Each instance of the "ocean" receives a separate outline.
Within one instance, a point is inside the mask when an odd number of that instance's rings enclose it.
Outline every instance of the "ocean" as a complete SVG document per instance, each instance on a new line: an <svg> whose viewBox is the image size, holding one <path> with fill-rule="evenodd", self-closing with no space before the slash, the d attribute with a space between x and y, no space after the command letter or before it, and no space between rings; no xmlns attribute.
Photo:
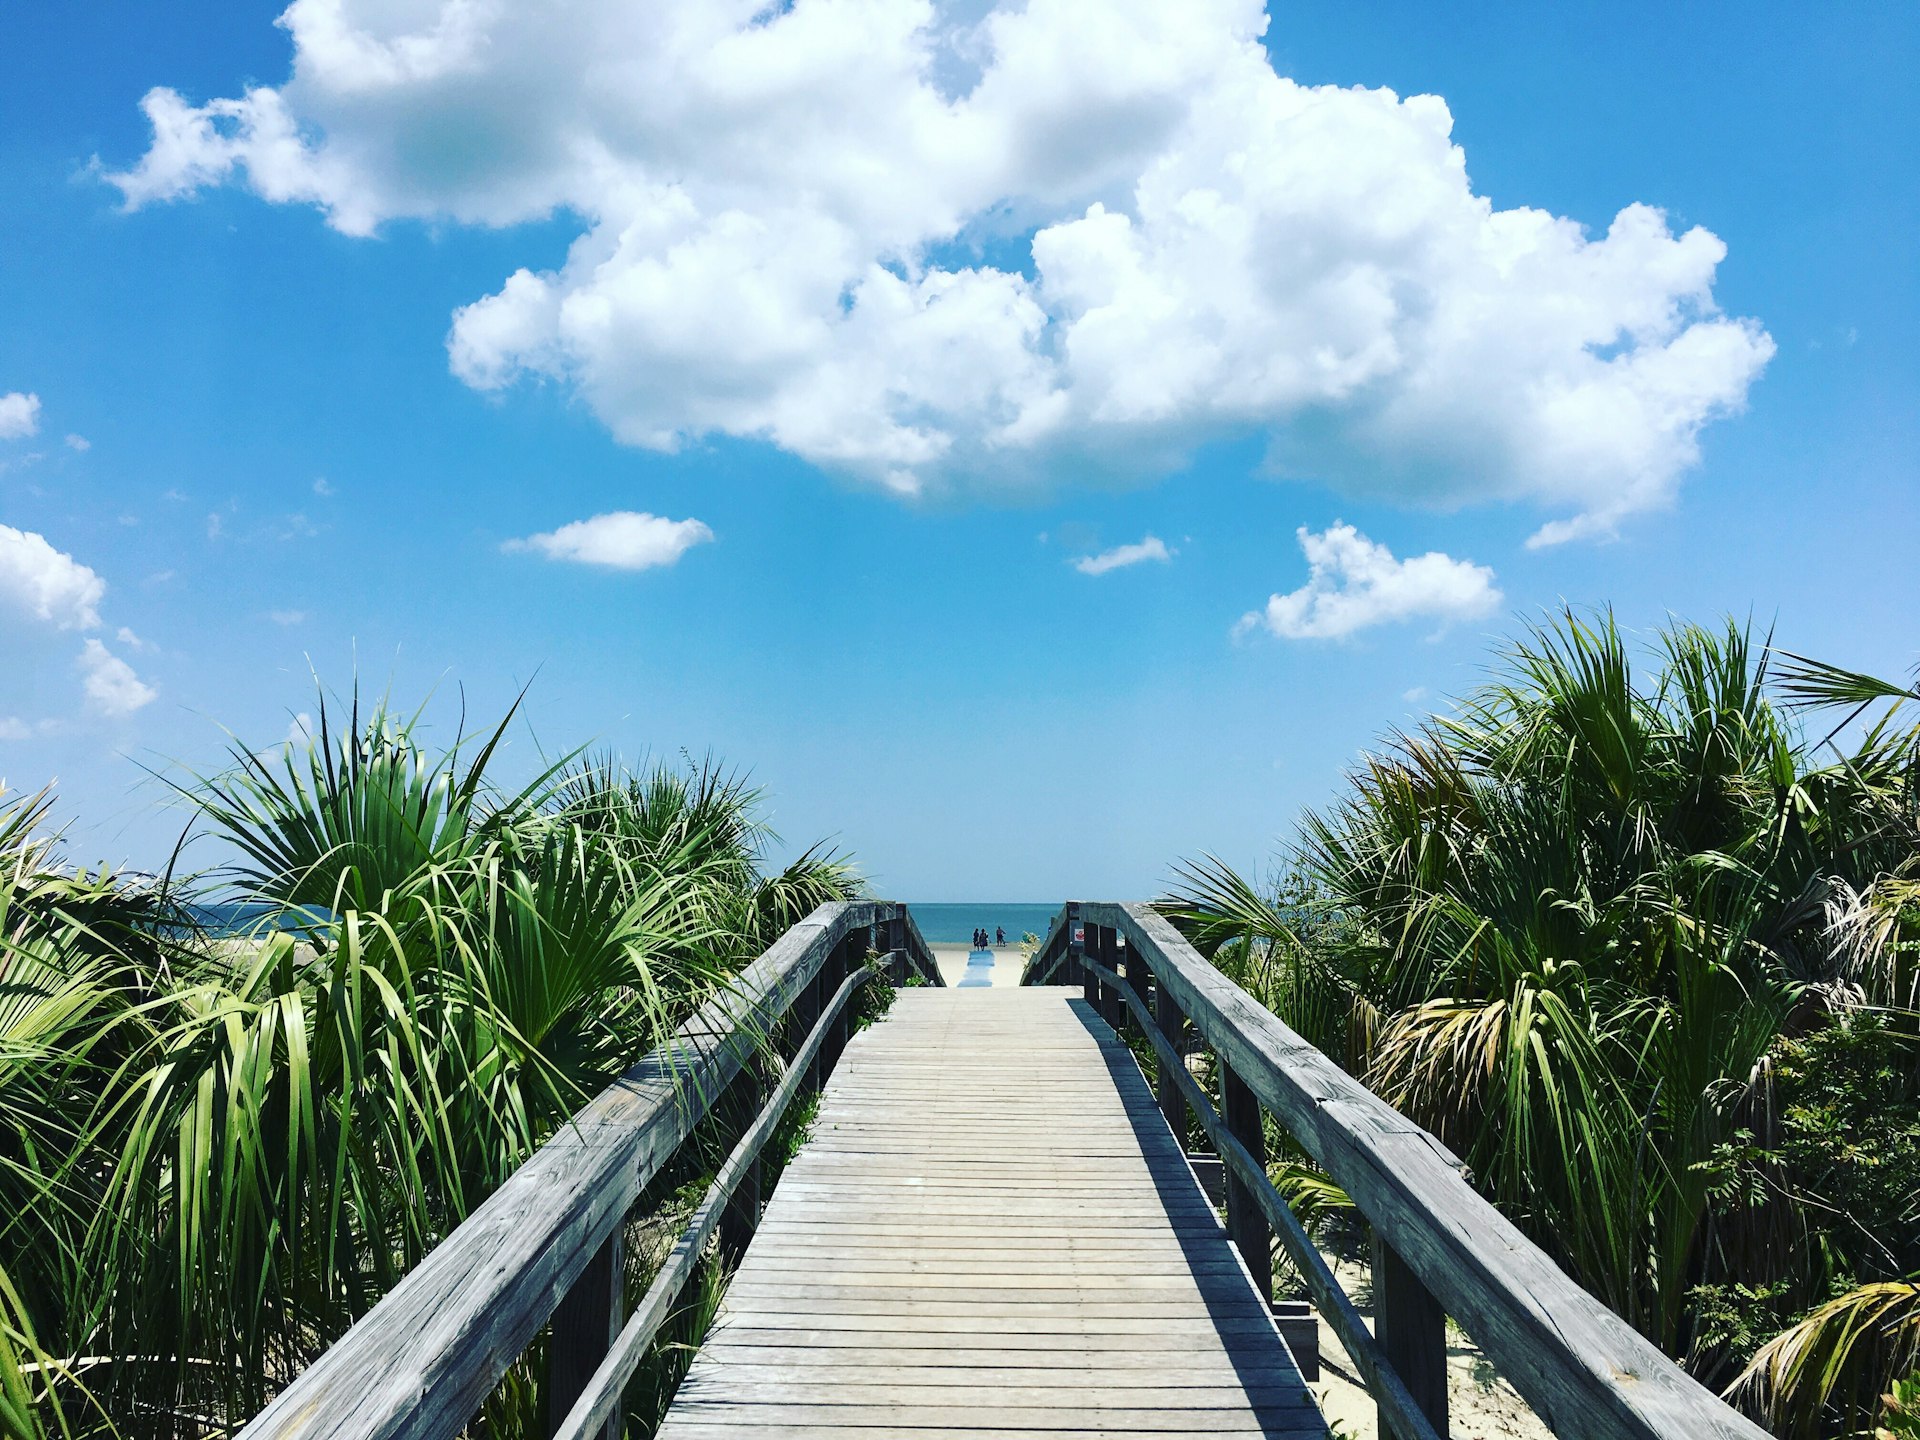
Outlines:
<svg viewBox="0 0 1920 1440"><path fill-rule="evenodd" d="M925 940L931 944L967 944L976 928L983 927L992 932L996 927L1004 928L1009 945L1016 944L1025 932L1044 937L1059 906L1043 904L992 902L910 902L909 908Z"/></svg>
<svg viewBox="0 0 1920 1440"><path fill-rule="evenodd" d="M1009 945L1017 944L1025 932L1044 937L1059 907L1054 905L998 902L909 902L909 907L925 939L931 944L967 944L975 928L1004 928ZM193 907L200 921L218 935L250 933L271 907L243 904L213 904Z"/></svg>

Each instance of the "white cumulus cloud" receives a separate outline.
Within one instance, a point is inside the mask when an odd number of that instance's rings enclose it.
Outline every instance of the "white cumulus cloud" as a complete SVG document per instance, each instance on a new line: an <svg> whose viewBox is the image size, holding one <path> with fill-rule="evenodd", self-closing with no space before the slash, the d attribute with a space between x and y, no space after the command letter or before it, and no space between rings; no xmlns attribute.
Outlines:
<svg viewBox="0 0 1920 1440"><path fill-rule="evenodd" d="M0 597L39 621L51 623L63 629L92 629L101 624L98 607L105 594L106 584L95 571L53 546L43 535L0 524Z"/></svg>
<svg viewBox="0 0 1920 1440"><path fill-rule="evenodd" d="M1296 534L1310 568L1307 583L1292 592L1272 595L1263 610L1250 612L1238 623L1240 632L1261 628L1285 639L1342 638L1375 625L1418 618L1436 619L1443 623L1489 616L1503 601L1492 570L1436 551L1398 561L1387 547L1360 534L1353 526L1338 522L1317 534L1302 526Z"/></svg>
<svg viewBox="0 0 1920 1440"><path fill-rule="evenodd" d="M109 651L97 638L87 638L78 662L83 675L84 689L89 705L100 713L110 717L125 716L143 707L156 698L156 691L141 681L129 664Z"/></svg>
<svg viewBox="0 0 1920 1440"><path fill-rule="evenodd" d="M1157 536L1149 535L1139 542L1121 545L1096 554L1080 557L1072 562L1075 569L1084 574L1094 576L1148 561L1168 562L1172 556L1168 548Z"/></svg>
<svg viewBox="0 0 1920 1440"><path fill-rule="evenodd" d="M37 394L17 392L0 394L0 439L13 439L29 437L38 432L41 403Z"/></svg>
<svg viewBox="0 0 1920 1440"><path fill-rule="evenodd" d="M711 529L697 519L671 520L643 512L613 512L566 524L553 531L505 542L504 550L533 550L549 559L628 570L637 570L672 565L691 547L714 539Z"/></svg>
<svg viewBox="0 0 1920 1440"><path fill-rule="evenodd" d="M43 535L0 525L0 604L57 630L98 630L102 624L99 608L107 591L105 581L89 567L52 545ZM140 680L132 668L95 638L87 637L78 659L88 703L99 713L117 717L132 713L154 699L156 692ZM150 648L131 630L122 626L118 632L119 643L135 649Z"/></svg>
<svg viewBox="0 0 1920 1440"><path fill-rule="evenodd" d="M536 6L453 0L296 0L281 18L295 51L288 80L199 104L163 87L143 100L154 139L137 163L108 177L130 208L236 182L271 201L312 204L348 235L402 218L496 226L567 213L581 229L562 265L517 270L455 314L447 348L454 373L485 391L533 377L571 386L623 442L667 451L713 434L752 438L903 494L1028 488L1060 474L1170 469L1209 438L1264 433L1275 470L1419 504L1519 501L1545 512L1540 544L1598 532L1670 498L1710 421L1738 409L1775 348L1758 323L1720 313L1712 289L1725 244L1702 227L1675 234L1660 210L1632 203L1601 227L1476 195L1441 97L1298 84L1272 69L1258 0L1028 0L1003 4L825 0L560 0Z"/></svg>

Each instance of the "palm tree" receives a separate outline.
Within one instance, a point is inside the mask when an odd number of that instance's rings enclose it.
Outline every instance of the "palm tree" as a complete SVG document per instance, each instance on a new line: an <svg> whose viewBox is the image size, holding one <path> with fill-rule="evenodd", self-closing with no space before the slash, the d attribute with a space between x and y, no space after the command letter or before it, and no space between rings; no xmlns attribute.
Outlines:
<svg viewBox="0 0 1920 1440"><path fill-rule="evenodd" d="M768 849L780 839L760 817L764 797L745 778L709 757L629 771L611 754L573 760L559 771L549 802L549 810L636 863L671 869L693 869L710 878L710 898L726 919L716 931L741 947L736 958L746 961L822 903L856 893L861 880L848 859L822 844L810 847L778 871L768 872Z"/></svg>
<svg viewBox="0 0 1920 1440"><path fill-rule="evenodd" d="M0 1392L13 1374L63 1377L22 1391L42 1427L86 1386L120 1430L190 1433L243 1419L371 1305L590 1096L664 1036L803 907L850 894L857 880L847 863L817 850L769 875L757 793L711 764L630 775L615 762L565 757L524 785L502 788L492 779L510 719L434 752L420 738L420 718L351 702L343 719L324 699L313 735L263 754L236 743L227 772L182 785L204 835L231 859L209 875L162 884L58 871L47 843L27 839L44 817L44 798L0 811L0 1273L37 1300L33 1312L0 1313ZM252 917L239 937L209 934L195 920L212 903ZM19 1357L53 1353L51 1370Z"/></svg>
<svg viewBox="0 0 1920 1440"><path fill-rule="evenodd" d="M1800 1440L1819 1440L1839 1418L1873 1415L1895 1380L1920 1377L1920 1279L1862 1285L1821 1305L1759 1349L1728 1390L1730 1397L1764 1418L1781 1434Z"/></svg>
<svg viewBox="0 0 1920 1440"><path fill-rule="evenodd" d="M1792 1219L1781 1204L1723 1205L1730 1152L1768 1124L1769 1058L1781 1036L1813 1029L1859 1005L1911 1004L1913 912L1888 908L1920 848L1914 797L1920 738L1881 723L1848 752L1822 764L1773 694L1795 699L1744 627L1673 625L1658 637L1651 676L1640 673L1613 617L1564 614L1506 647L1491 679L1446 715L1392 739L1350 776L1344 797L1307 820L1296 861L1308 898L1270 898L1214 860L1185 865L1167 910L1204 949L1264 972L1263 994L1282 1016L1461 1153L1480 1186L1600 1298L1677 1356L1694 1348L1690 1297L1696 1287L1781 1248L1763 1243Z"/></svg>

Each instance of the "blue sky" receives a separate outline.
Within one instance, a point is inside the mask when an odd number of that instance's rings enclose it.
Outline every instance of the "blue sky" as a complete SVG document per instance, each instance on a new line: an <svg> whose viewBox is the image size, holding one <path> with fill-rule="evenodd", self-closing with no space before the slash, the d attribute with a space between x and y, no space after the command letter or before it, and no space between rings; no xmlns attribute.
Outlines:
<svg viewBox="0 0 1920 1440"><path fill-rule="evenodd" d="M1790 649L1901 674L1920 659L1920 408L1914 155L1920 26L1911 7L1585 7L1275 6L1263 37L1251 6L1036 3L1002 23L974 3L917 28L911 5L796 5L755 26L752 6L656 7L660 34L582 0L529 39L486 8L306 0L278 27L276 5L10 7L0 36L0 775L17 791L56 779L76 856L159 864L180 822L155 778L217 765L229 730L255 747L279 741L322 681L426 698L439 735L530 690L510 765L589 740L633 755L712 751L754 772L788 840L834 836L894 896L1026 900L1152 893L1176 858L1208 850L1256 866L1374 738L1475 681L1493 638L1557 603L1612 604L1628 625L1749 613ZM1441 96L1455 147L1429 107L1313 86ZM1090 575L1072 563L1130 546L1137 560ZM174 91L158 146L143 96ZM1521 241L1499 213L1540 212Z"/></svg>

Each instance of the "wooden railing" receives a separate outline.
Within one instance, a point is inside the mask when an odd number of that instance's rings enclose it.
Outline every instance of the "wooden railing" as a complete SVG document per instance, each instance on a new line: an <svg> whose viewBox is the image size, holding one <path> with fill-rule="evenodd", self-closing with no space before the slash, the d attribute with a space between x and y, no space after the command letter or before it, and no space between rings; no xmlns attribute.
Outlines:
<svg viewBox="0 0 1920 1440"><path fill-rule="evenodd" d="M1075 984L1116 1030L1137 1025L1156 1052L1158 1096L1169 1126L1184 1141L1191 1109L1225 1164L1228 1230L1257 1286L1270 1295L1272 1240L1277 1237L1380 1408L1382 1429L1406 1440L1447 1434L1446 1319L1452 1315L1555 1435L1585 1440L1765 1440L1767 1435L1674 1365L1660 1350L1579 1286L1468 1183L1459 1161L1436 1139L1349 1076L1200 956L1165 918L1143 904L1076 903L1063 910L1025 971L1026 984ZM1263 1114L1270 1114L1353 1201L1375 1235L1372 1280L1375 1326L1372 1332L1267 1176ZM1188 1071L1189 1028L1217 1059L1218 1106Z"/></svg>
<svg viewBox="0 0 1920 1440"><path fill-rule="evenodd" d="M724 1249L741 1250L759 1216L759 1153L795 1096L822 1083L848 1038L850 1001L863 984L881 974L942 984L932 955L903 904L856 902L825 905L788 932L675 1034L585 1107L241 1432L243 1440L449 1440L470 1423L506 1372L544 1327L550 1326L544 1400L550 1436L617 1436L619 1392L648 1349L716 1230ZM625 1320L621 1237L634 1202L731 1086L758 1084L753 1059L783 1022L800 1037L770 1097L746 1096L759 1110L684 1228L647 1295Z"/></svg>
<svg viewBox="0 0 1920 1440"><path fill-rule="evenodd" d="M758 1222L760 1152L797 1095L822 1083L847 1040L851 1000L877 974L941 984L931 953L903 905L856 901L825 906L796 926L659 1048L592 1101L242 1431L242 1440L449 1440L469 1425L515 1360L547 1329L546 1430L561 1440L614 1440L621 1390L653 1342L712 1239L737 1256ZM1766 1437L1578 1286L1471 1187L1444 1146L1334 1065L1195 952L1168 921L1147 906L1086 903L1064 909L1026 970L1025 983L1073 983L1116 1029L1135 1028L1153 1045L1159 1103L1176 1137L1185 1138L1190 1113L1207 1132L1225 1169L1228 1230L1257 1286L1271 1294L1271 1245L1277 1237L1380 1408L1383 1430L1408 1440L1447 1434L1445 1324L1452 1315L1557 1436L1594 1440L1762 1440ZM728 1092L753 1116L630 1318L624 1316L622 1234L635 1202ZM1263 1115L1271 1115L1353 1200L1375 1234L1372 1331L1267 1177ZM783 1029L792 1042L769 1095L757 1094L761 1067L749 1063ZM1196 1040L1217 1058L1218 1102L1190 1074L1184 1058Z"/></svg>

